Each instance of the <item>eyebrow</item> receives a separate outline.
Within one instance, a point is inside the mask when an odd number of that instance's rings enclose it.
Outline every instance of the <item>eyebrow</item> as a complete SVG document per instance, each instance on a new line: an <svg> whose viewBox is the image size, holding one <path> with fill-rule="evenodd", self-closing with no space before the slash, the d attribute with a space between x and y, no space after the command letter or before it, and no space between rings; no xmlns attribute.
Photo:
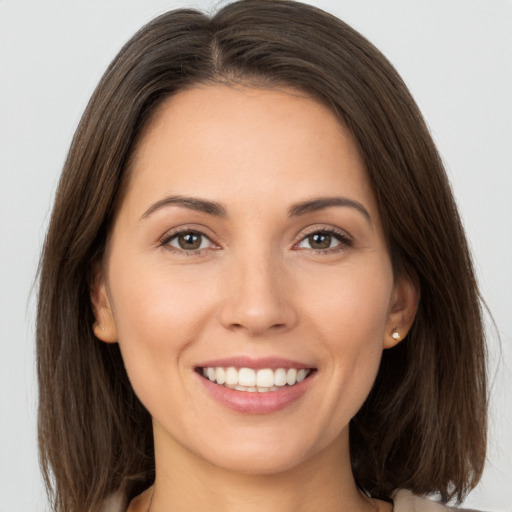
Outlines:
<svg viewBox="0 0 512 512"><path fill-rule="evenodd" d="M292 217L299 216L309 213L319 211L333 206L342 207L348 207L353 208L362 214L369 223L372 224L372 219L370 214L366 208L359 202L345 197L321 197L301 202L291 206L287 214Z"/></svg>
<svg viewBox="0 0 512 512"><path fill-rule="evenodd" d="M170 196L154 203L142 216L141 220L145 219L158 210L168 206L178 206L201 212L218 217L226 217L227 215L226 209L220 204L212 201L191 197L178 196Z"/></svg>
<svg viewBox="0 0 512 512"><path fill-rule="evenodd" d="M158 210L170 206L178 206L205 213L217 217L227 217L227 210L222 204L209 200L177 195L179 196L170 196L158 201L149 207L141 217L141 220L145 219ZM349 198L336 196L337 197L321 197L297 203L291 206L288 211L288 216L292 217L296 217L315 212L331 207L348 207L353 208L362 214L369 223L372 224L372 219L367 209L360 203Z"/></svg>

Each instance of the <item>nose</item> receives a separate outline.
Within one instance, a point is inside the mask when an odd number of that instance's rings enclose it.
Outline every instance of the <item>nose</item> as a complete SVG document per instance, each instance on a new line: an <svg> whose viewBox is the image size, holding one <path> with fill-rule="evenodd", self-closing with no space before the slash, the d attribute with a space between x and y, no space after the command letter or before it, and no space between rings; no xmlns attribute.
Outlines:
<svg viewBox="0 0 512 512"><path fill-rule="evenodd" d="M298 319L297 311L292 302L292 287L286 271L274 257L262 255L258 257L252 255L230 265L226 270L227 276L223 285L223 300L220 312L220 320L226 329L243 331L250 336L259 336L278 331L286 331L294 326Z"/></svg>

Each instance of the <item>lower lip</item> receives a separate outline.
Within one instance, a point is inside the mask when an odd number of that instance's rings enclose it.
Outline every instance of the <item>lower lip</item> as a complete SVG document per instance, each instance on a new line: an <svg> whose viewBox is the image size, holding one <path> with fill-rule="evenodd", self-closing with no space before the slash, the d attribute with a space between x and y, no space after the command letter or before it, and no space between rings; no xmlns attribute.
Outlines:
<svg viewBox="0 0 512 512"><path fill-rule="evenodd" d="M203 377L198 374L198 377L212 398L224 406L239 413L258 415L268 414L279 411L287 407L304 395L307 390L314 375L310 375L304 380L292 386L285 386L277 391L259 392L248 392L231 389L215 383Z"/></svg>

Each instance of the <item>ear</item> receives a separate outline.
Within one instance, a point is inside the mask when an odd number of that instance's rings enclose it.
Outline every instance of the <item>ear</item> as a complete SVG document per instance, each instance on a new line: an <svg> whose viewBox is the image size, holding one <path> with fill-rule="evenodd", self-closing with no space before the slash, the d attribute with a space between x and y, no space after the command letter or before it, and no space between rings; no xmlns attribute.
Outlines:
<svg viewBox="0 0 512 512"><path fill-rule="evenodd" d="M406 337L413 323L417 310L420 297L419 285L416 280L405 273L396 278L390 306L383 347L386 348L392 348Z"/></svg>
<svg viewBox="0 0 512 512"><path fill-rule="evenodd" d="M91 301L96 321L92 327L96 337L102 341L108 343L115 343L118 339L117 329L111 305L106 282L102 271L98 266L94 273L94 277L90 292Z"/></svg>

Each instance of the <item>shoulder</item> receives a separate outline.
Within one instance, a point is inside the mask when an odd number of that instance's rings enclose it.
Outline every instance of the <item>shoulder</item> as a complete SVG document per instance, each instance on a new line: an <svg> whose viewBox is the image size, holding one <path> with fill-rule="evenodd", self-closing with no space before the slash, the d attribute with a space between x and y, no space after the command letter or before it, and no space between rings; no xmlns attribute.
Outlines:
<svg viewBox="0 0 512 512"><path fill-rule="evenodd" d="M458 510L466 512L478 512L478 511L466 509L459 509L455 507L450 507L441 503L425 498L418 496L407 490L399 490L393 497L394 506L393 508L393 512L453 512Z"/></svg>

